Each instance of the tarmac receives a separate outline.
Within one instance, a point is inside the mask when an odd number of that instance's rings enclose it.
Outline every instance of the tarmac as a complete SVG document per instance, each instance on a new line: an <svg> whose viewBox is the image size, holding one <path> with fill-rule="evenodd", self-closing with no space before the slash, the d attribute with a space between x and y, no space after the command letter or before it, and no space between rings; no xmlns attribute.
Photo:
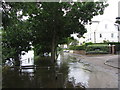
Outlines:
<svg viewBox="0 0 120 90"><path fill-rule="evenodd" d="M99 69L102 68L103 71L107 71L106 70L110 72L113 72L115 74L119 74L120 68L120 59L119 61L120 55L116 54L105 54L93 55L95 54L91 55L83 55L74 53L70 53L72 54L78 58L82 59L80 60L87 63L88 63L93 66Z"/></svg>
<svg viewBox="0 0 120 90"><path fill-rule="evenodd" d="M91 62L92 65L94 63L99 66L100 64L100 63L114 68L120 69L120 59L119 61L120 57L120 54L106 54L96 55L92 54L94 55L81 55L81 57L83 57L85 61L88 60L86 61Z"/></svg>
<svg viewBox="0 0 120 90"><path fill-rule="evenodd" d="M106 60L104 64L112 67L120 69L120 62L119 58L120 60L120 55L117 56L119 57L115 57L111 59Z"/></svg>
<svg viewBox="0 0 120 90"><path fill-rule="evenodd" d="M119 76L120 74L119 70L120 70L119 64L120 60L119 62L120 55L114 54L102 54L94 55L96 54L88 55L84 55L73 53L69 53L70 56L77 57L75 58L81 61L79 62L83 62L86 65L91 65L87 68L86 66L86 69L90 70L92 73L90 79L90 88L99 88L97 87L102 88L119 88L120 90L120 80Z"/></svg>

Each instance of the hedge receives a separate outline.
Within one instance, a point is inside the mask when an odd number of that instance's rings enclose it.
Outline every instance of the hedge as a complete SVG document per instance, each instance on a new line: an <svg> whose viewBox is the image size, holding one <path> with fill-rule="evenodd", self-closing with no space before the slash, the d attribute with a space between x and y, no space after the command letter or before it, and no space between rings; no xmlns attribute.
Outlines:
<svg viewBox="0 0 120 90"><path fill-rule="evenodd" d="M89 42L86 43L84 43L85 46L92 45L95 43Z"/></svg>
<svg viewBox="0 0 120 90"><path fill-rule="evenodd" d="M97 54L105 54L109 53L109 45L103 44L96 44L92 45L88 45L86 48L86 53L87 53L94 54L92 53Z"/></svg>
<svg viewBox="0 0 120 90"><path fill-rule="evenodd" d="M86 52L86 54L108 54L108 52L106 51L88 51L90 52Z"/></svg>
<svg viewBox="0 0 120 90"><path fill-rule="evenodd" d="M80 45L82 46L70 46L69 49L72 50L85 50L85 45Z"/></svg>

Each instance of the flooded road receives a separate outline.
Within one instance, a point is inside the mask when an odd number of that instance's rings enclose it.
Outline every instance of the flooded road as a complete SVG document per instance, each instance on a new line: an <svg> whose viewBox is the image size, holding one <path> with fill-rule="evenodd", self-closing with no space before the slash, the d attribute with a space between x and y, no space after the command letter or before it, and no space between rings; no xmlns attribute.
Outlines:
<svg viewBox="0 0 120 90"><path fill-rule="evenodd" d="M29 54L23 55L21 61L21 66L19 70L14 70L14 68L6 69L7 70L3 72L3 80L2 85L3 83L3 88L117 88L118 86L118 76L116 75L101 69L102 68L97 68L88 63L82 61L81 59L74 55L69 53L62 53L59 55L55 66L52 66L49 62L49 59L43 60L44 63L41 62L35 62L33 52L29 52ZM29 67L24 67L24 66L28 66ZM46 63L48 63L49 64L43 64Z"/></svg>

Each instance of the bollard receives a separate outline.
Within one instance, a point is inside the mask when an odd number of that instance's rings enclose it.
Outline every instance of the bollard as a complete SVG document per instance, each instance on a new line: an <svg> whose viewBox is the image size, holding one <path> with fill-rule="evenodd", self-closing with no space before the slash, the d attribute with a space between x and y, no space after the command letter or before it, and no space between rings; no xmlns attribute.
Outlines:
<svg viewBox="0 0 120 90"><path fill-rule="evenodd" d="M112 54L115 54L115 45L112 45Z"/></svg>
<svg viewBox="0 0 120 90"><path fill-rule="evenodd" d="M113 53L112 52L112 48L110 44L109 45L109 54Z"/></svg>

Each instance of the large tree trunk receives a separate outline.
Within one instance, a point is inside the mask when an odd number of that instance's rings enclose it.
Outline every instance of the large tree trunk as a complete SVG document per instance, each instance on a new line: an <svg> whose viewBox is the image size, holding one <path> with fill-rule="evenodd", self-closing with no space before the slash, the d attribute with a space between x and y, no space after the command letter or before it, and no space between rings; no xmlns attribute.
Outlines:
<svg viewBox="0 0 120 90"><path fill-rule="evenodd" d="M51 53L51 60L53 64L55 61L55 47L56 49L55 40L55 35L54 33L52 40L52 46L51 50L52 48Z"/></svg>
<svg viewBox="0 0 120 90"><path fill-rule="evenodd" d="M16 54L15 59L14 57L15 61L15 66L20 66L20 61L19 54Z"/></svg>
<svg viewBox="0 0 120 90"><path fill-rule="evenodd" d="M55 59L57 60L58 56L57 49L56 47L55 55L56 55Z"/></svg>

